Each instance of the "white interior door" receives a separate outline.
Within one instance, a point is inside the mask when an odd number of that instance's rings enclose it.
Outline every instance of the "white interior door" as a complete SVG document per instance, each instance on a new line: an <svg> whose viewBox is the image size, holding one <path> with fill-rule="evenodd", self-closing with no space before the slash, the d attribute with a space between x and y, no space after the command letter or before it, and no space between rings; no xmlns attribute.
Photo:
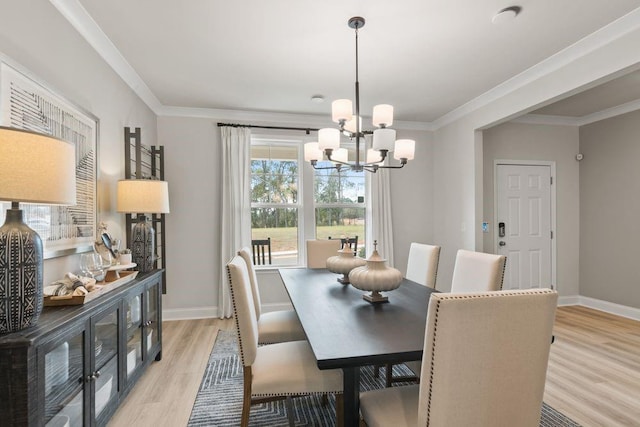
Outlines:
<svg viewBox="0 0 640 427"><path fill-rule="evenodd" d="M496 172L496 194L497 200L496 225L497 253L507 256L503 289L519 289L552 287L552 239L551 166L498 164Z"/></svg>

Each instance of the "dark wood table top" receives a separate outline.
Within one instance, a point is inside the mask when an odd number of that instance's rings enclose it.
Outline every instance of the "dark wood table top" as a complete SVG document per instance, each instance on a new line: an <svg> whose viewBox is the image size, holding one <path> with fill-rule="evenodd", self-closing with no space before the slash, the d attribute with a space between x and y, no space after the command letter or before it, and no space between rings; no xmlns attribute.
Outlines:
<svg viewBox="0 0 640 427"><path fill-rule="evenodd" d="M290 268L282 268L279 272L315 355L320 369L353 367L374 364L394 363L422 359L426 318L429 296L434 290L405 279L397 290L382 293L390 298L388 303L370 304L361 297L367 292L356 289L350 285L345 286L335 280L339 276L324 269Z"/></svg>

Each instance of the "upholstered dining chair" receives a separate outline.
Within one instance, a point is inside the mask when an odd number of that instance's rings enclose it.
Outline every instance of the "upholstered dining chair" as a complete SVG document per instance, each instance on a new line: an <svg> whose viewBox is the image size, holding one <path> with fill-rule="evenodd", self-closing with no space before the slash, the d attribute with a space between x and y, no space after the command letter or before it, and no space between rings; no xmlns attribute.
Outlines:
<svg viewBox="0 0 640 427"><path fill-rule="evenodd" d="M502 286L506 261L506 257L502 255L497 255L464 250L458 250L454 267L451 291L452 293L465 292L484 292L501 290ZM420 373L421 361L411 361L404 364L419 377Z"/></svg>
<svg viewBox="0 0 640 427"><path fill-rule="evenodd" d="M451 293L464 292L480 292L501 290L503 282L506 260L506 256L463 250L458 250L454 266L451 289Z"/></svg>
<svg viewBox="0 0 640 427"><path fill-rule="evenodd" d="M419 385L401 386L360 393L360 414L368 427L405 426L474 426L478 427L507 426L539 426L551 337L557 301L557 292L549 289L521 290L454 294L450 293L432 294L429 301L422 366L422 379Z"/></svg>
<svg viewBox="0 0 640 427"><path fill-rule="evenodd" d="M248 426L251 404L289 398L302 395L331 393L336 395L337 420L341 420L343 408L342 389L342 370L321 370L317 368L315 357L307 341L294 341L258 346L258 326L248 271L246 262L239 256L235 256L227 265L228 278L230 287L241 361L243 368L243 405L241 421L241 427ZM292 421L292 414L289 407L288 413L290 425Z"/></svg>
<svg viewBox="0 0 640 427"><path fill-rule="evenodd" d="M255 312L258 325L258 340L259 344L266 344L302 340L306 339L306 335L294 310L281 310L262 313L261 308L261 301L258 283L252 259L252 253L250 247L244 247L238 251L238 255L243 259L247 267L254 305Z"/></svg>
<svg viewBox="0 0 640 427"><path fill-rule="evenodd" d="M406 278L422 285L435 289L438 265L441 247L427 244L412 242L410 247L407 265ZM395 382L417 381L420 368L420 361L408 362L405 364L413 371L415 375L407 376L393 376L393 365L387 363L385 373L386 378L385 380L386 386L389 387ZM374 369L375 376L378 376L379 367L377 365Z"/></svg>
<svg viewBox="0 0 640 427"><path fill-rule="evenodd" d="M338 255L338 252L341 248L341 241L338 239L329 239L325 240L319 239L317 240L307 240L306 243L307 265L308 268L326 268L326 261L329 257Z"/></svg>

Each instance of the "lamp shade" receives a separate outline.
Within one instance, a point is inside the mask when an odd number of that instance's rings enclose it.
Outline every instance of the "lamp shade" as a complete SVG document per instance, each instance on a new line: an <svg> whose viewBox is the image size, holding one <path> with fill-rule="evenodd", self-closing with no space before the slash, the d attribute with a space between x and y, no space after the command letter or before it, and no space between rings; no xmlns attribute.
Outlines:
<svg viewBox="0 0 640 427"><path fill-rule="evenodd" d="M345 129L350 132L353 133L361 132L362 130L362 117L354 115L352 118L345 123L344 128ZM358 126L358 128L355 127Z"/></svg>
<svg viewBox="0 0 640 427"><path fill-rule="evenodd" d="M65 141L49 136L28 131L5 127L0 127L0 200L18 202L69 205L76 205L75 149L74 145Z"/></svg>
<svg viewBox="0 0 640 427"><path fill-rule="evenodd" d="M396 136L396 132L394 129L386 128L376 129L373 133L373 141L372 145L373 149L378 150L382 150L393 151Z"/></svg>
<svg viewBox="0 0 640 427"><path fill-rule="evenodd" d="M341 148L334 150L332 155L331 157L332 161L338 162L347 163L348 161L348 150L345 148Z"/></svg>
<svg viewBox="0 0 640 427"><path fill-rule="evenodd" d="M319 130L318 134L319 150L332 149L338 149L340 146L340 132L338 129L330 128L323 128Z"/></svg>
<svg viewBox="0 0 640 427"><path fill-rule="evenodd" d="M352 101L349 99L339 99L332 102L332 120L337 123L342 120L347 121L352 118Z"/></svg>
<svg viewBox="0 0 640 427"><path fill-rule="evenodd" d="M388 104L380 104L373 107L373 114L372 121L373 125L377 127L384 127L391 126L393 122L393 106Z"/></svg>
<svg viewBox="0 0 640 427"><path fill-rule="evenodd" d="M318 142L310 142L304 144L304 157L305 161L319 161L323 159L323 151L319 149L319 145Z"/></svg>
<svg viewBox="0 0 640 427"><path fill-rule="evenodd" d="M396 141L394 154L394 158L398 160L403 159L410 160L414 159L415 147L415 141L408 139L400 139Z"/></svg>
<svg viewBox="0 0 640 427"><path fill-rule="evenodd" d="M120 180L117 184L117 211L125 213L170 213L168 190L168 183L165 181L141 179L135 179L133 180Z"/></svg>

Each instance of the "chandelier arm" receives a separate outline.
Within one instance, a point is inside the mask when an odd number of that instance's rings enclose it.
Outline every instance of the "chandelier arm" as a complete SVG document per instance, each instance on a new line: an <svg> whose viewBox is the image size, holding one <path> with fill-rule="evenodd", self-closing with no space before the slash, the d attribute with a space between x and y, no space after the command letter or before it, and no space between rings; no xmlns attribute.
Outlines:
<svg viewBox="0 0 640 427"><path fill-rule="evenodd" d="M405 160L406 161L402 161L400 165L390 165L378 166L378 168L389 169L398 169L402 168L406 165L407 161Z"/></svg>

